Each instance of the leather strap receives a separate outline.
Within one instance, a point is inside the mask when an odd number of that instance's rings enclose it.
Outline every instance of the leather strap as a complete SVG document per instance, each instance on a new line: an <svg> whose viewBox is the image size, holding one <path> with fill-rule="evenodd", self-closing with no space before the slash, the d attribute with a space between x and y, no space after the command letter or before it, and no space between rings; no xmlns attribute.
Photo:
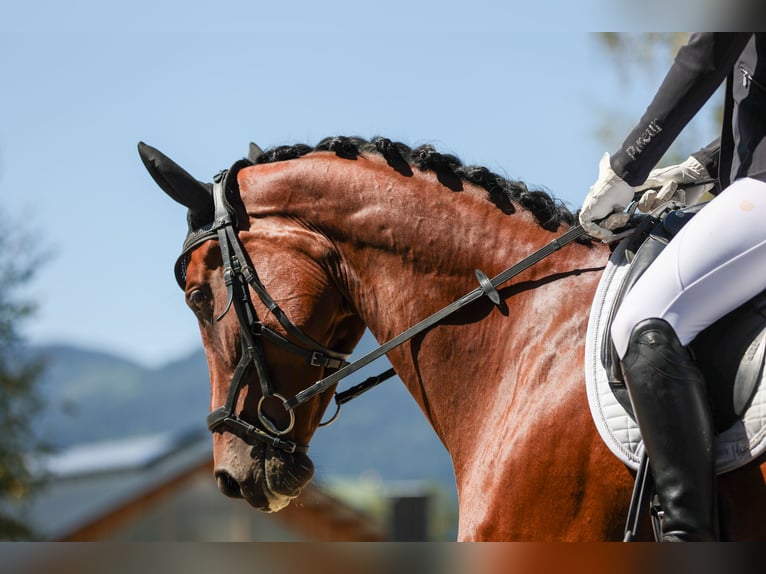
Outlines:
<svg viewBox="0 0 766 574"><path fill-rule="evenodd" d="M284 403L286 408L293 408L308 401L314 396L323 392L345 378L397 347L440 322L460 309L485 295L492 299L498 286L504 283L571 242L585 235L585 231L580 225L576 225L566 232L529 256L499 274L484 284L463 296L352 363L344 367L327 377L316 382Z"/></svg>

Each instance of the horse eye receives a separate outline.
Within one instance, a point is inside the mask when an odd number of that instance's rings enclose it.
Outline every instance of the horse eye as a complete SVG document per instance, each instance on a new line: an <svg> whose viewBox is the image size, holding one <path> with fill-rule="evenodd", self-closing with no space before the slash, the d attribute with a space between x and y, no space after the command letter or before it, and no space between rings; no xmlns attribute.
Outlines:
<svg viewBox="0 0 766 574"><path fill-rule="evenodd" d="M208 299L204 293L200 289L196 289L187 296L187 300L190 307L196 312L204 312L205 308L206 308Z"/></svg>

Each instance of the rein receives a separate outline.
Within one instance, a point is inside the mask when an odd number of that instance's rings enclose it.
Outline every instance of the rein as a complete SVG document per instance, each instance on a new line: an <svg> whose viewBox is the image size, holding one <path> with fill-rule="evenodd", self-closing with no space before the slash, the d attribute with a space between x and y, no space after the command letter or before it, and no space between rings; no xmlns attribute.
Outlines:
<svg viewBox="0 0 766 574"><path fill-rule="evenodd" d="M497 290L499 286L573 241L588 234L579 224L517 263L490 279L481 270L476 270L475 274L480 286L357 360L343 367L331 375L314 383L284 403L285 409L291 409L303 403L397 347L438 323L463 307L485 295L497 306L501 307L501 300ZM335 394L336 411L331 420L324 424L330 424L338 418L341 405L360 395L380 383L395 375L395 370L389 369L346 390ZM615 234L611 241L616 241L633 234L638 221L633 216L638 205L635 200L628 208L631 218L626 230L621 234ZM679 189L718 183L718 179L710 178L694 182L677 184ZM655 209L654 213L667 209L672 202L668 202Z"/></svg>
<svg viewBox="0 0 766 574"><path fill-rule="evenodd" d="M576 225L560 236L514 265L490 279L480 270L474 271L480 286L373 350L357 360L343 367L329 376L314 383L284 403L285 409L291 409L305 402L397 347L440 322L460 309L484 296L488 297L497 307L501 306L501 298L496 288L504 283L586 233L580 225ZM338 407L394 375L393 368L379 375L371 378L345 392L335 394ZM332 420L338 417L337 411Z"/></svg>

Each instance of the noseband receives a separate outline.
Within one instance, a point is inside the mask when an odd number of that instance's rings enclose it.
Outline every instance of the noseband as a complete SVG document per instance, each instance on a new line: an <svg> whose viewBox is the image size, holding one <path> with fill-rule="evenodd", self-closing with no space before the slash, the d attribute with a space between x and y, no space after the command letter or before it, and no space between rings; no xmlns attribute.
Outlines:
<svg viewBox="0 0 766 574"><path fill-rule="evenodd" d="M223 263L223 276L227 291L227 305L215 321L221 320L233 306L240 325L241 343L241 357L231 379L225 405L214 410L206 417L209 431L229 430L250 444L261 442L288 453L306 453L308 445L301 445L282 437L293 429L296 415L285 397L275 392L266 368L261 340L265 339L305 359L311 366L338 369L347 365L348 354L333 351L316 342L293 324L269 294L259 279L238 237L235 216L225 197L229 172L225 170L215 176L213 186L214 222L190 233L184 244L182 253L175 266L176 279L181 287L185 290L187 262L191 251L204 242L218 239ZM257 412L260 427L249 423L235 414L236 404L251 368L254 368L259 380L262 395L258 403ZM297 345L261 322L251 301L248 286L252 289L289 335L301 343ZM270 398L281 401L289 416L288 426L280 429L263 412L264 402Z"/></svg>

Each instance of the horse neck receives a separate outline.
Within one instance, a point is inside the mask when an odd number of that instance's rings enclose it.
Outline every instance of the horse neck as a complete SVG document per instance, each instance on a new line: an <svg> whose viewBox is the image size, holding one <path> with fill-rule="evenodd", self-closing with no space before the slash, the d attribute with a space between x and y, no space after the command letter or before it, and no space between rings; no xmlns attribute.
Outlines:
<svg viewBox="0 0 766 574"><path fill-rule="evenodd" d="M339 256L335 277L361 318L379 342L383 343L478 286L473 272L478 269L492 277L564 232L547 233L520 207L510 216L486 199L486 191L468 186L456 193L441 185L433 174L416 172L407 178L396 173L381 159L342 160L326 153L286 163L260 166L258 187L266 188L291 218L304 221L306 226L320 231L336 246ZM486 301L473 305L453 319L389 353L389 360L452 454L465 443L464 433L454 423L456 408L467 421L475 421L484 405L477 398L477 383L483 396L497 396L496 386L510 384L503 355L515 352L508 341L526 341L534 327L546 329L551 317L540 317L538 310L561 296L560 291L547 289L541 302L536 289L526 288L566 270L603 266L603 251L573 245L564 257L556 254L519 276L503 294L519 291L507 299L510 314L521 319L510 320ZM586 281L582 289L567 281L569 297L595 288L595 283ZM506 388L502 395L512 397L515 390Z"/></svg>
<svg viewBox="0 0 766 574"><path fill-rule="evenodd" d="M261 188L270 187L268 194L277 205L265 202L262 193L256 201L260 211L273 211L303 222L306 227L321 231L338 250L339 264L336 275L364 322L378 339L388 339L434 310L475 286L474 269L482 269L490 275L503 269L514 256L540 244L542 231L529 214L521 211L511 219L486 198L487 192L467 184L464 190L455 192L440 184L433 173L416 171L411 176L401 176L377 156L349 161L328 153L315 153L295 161L259 166L259 174L252 179ZM512 220L520 220L521 226L508 232ZM263 177L264 169L276 177L270 180Z"/></svg>

